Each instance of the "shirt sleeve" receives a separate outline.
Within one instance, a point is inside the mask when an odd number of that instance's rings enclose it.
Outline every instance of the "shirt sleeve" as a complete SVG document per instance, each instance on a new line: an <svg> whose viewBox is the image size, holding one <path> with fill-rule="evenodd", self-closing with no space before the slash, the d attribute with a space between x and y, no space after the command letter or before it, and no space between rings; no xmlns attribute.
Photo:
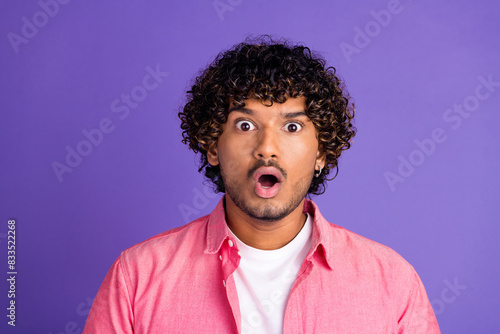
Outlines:
<svg viewBox="0 0 500 334"><path fill-rule="evenodd" d="M413 269L413 277L411 278L409 283L410 289L407 300L404 304L403 311L398 323L398 334L440 334L440 330L434 312L430 303L423 284L420 279L417 273Z"/></svg>
<svg viewBox="0 0 500 334"><path fill-rule="evenodd" d="M120 256L113 264L105 277L93 302L82 334L107 333L122 333L126 334L134 332L133 325L133 315L129 291Z"/></svg>

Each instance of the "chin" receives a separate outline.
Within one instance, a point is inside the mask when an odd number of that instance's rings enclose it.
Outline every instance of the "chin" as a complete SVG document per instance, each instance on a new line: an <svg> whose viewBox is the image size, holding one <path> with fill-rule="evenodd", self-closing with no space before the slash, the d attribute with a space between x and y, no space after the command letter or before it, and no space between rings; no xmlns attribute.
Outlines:
<svg viewBox="0 0 500 334"><path fill-rule="evenodd" d="M246 213L246 214L255 219L267 222L273 222L278 221L284 218L290 214L293 210L292 208L284 207L281 205L275 205L268 203L263 205L256 208L252 208L245 206L239 208ZM272 201L272 199L263 199L266 201Z"/></svg>

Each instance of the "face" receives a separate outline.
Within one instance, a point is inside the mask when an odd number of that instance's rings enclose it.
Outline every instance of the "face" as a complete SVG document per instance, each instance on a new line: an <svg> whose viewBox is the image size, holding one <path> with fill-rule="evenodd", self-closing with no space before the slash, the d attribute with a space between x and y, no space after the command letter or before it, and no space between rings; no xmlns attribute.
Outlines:
<svg viewBox="0 0 500 334"><path fill-rule="evenodd" d="M285 103L274 103L271 107L256 99L245 100L245 108L237 108L231 103L227 121L222 127L222 132L215 147L207 152L208 162L213 166L219 165L226 192L226 206L229 201L245 214L260 221L277 221L287 216L298 207L306 195L314 175L315 169L324 168L324 159L319 152L317 136L317 131L305 112L305 97L287 99Z"/></svg>

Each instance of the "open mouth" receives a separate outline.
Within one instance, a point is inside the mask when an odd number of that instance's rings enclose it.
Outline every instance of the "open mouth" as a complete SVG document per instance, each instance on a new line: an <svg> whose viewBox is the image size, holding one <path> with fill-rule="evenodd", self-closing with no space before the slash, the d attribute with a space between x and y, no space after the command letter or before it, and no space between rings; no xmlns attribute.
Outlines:
<svg viewBox="0 0 500 334"><path fill-rule="evenodd" d="M277 168L273 167L259 167L252 176L255 182L255 191L256 195L262 198L271 198L276 196L280 190L282 184L283 176L281 172Z"/></svg>
<svg viewBox="0 0 500 334"><path fill-rule="evenodd" d="M268 189L272 187L277 183L279 182L276 176L268 174L264 174L259 177L258 181L262 186L264 189Z"/></svg>

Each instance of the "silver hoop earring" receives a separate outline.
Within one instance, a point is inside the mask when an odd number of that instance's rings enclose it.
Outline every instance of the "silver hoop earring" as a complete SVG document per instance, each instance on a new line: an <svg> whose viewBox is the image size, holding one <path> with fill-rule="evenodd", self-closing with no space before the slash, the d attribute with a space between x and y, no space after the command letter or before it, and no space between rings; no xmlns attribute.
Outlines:
<svg viewBox="0 0 500 334"><path fill-rule="evenodd" d="M319 166L319 171L315 170L314 176L317 177L319 177L321 175L322 169L319 165L318 168Z"/></svg>

